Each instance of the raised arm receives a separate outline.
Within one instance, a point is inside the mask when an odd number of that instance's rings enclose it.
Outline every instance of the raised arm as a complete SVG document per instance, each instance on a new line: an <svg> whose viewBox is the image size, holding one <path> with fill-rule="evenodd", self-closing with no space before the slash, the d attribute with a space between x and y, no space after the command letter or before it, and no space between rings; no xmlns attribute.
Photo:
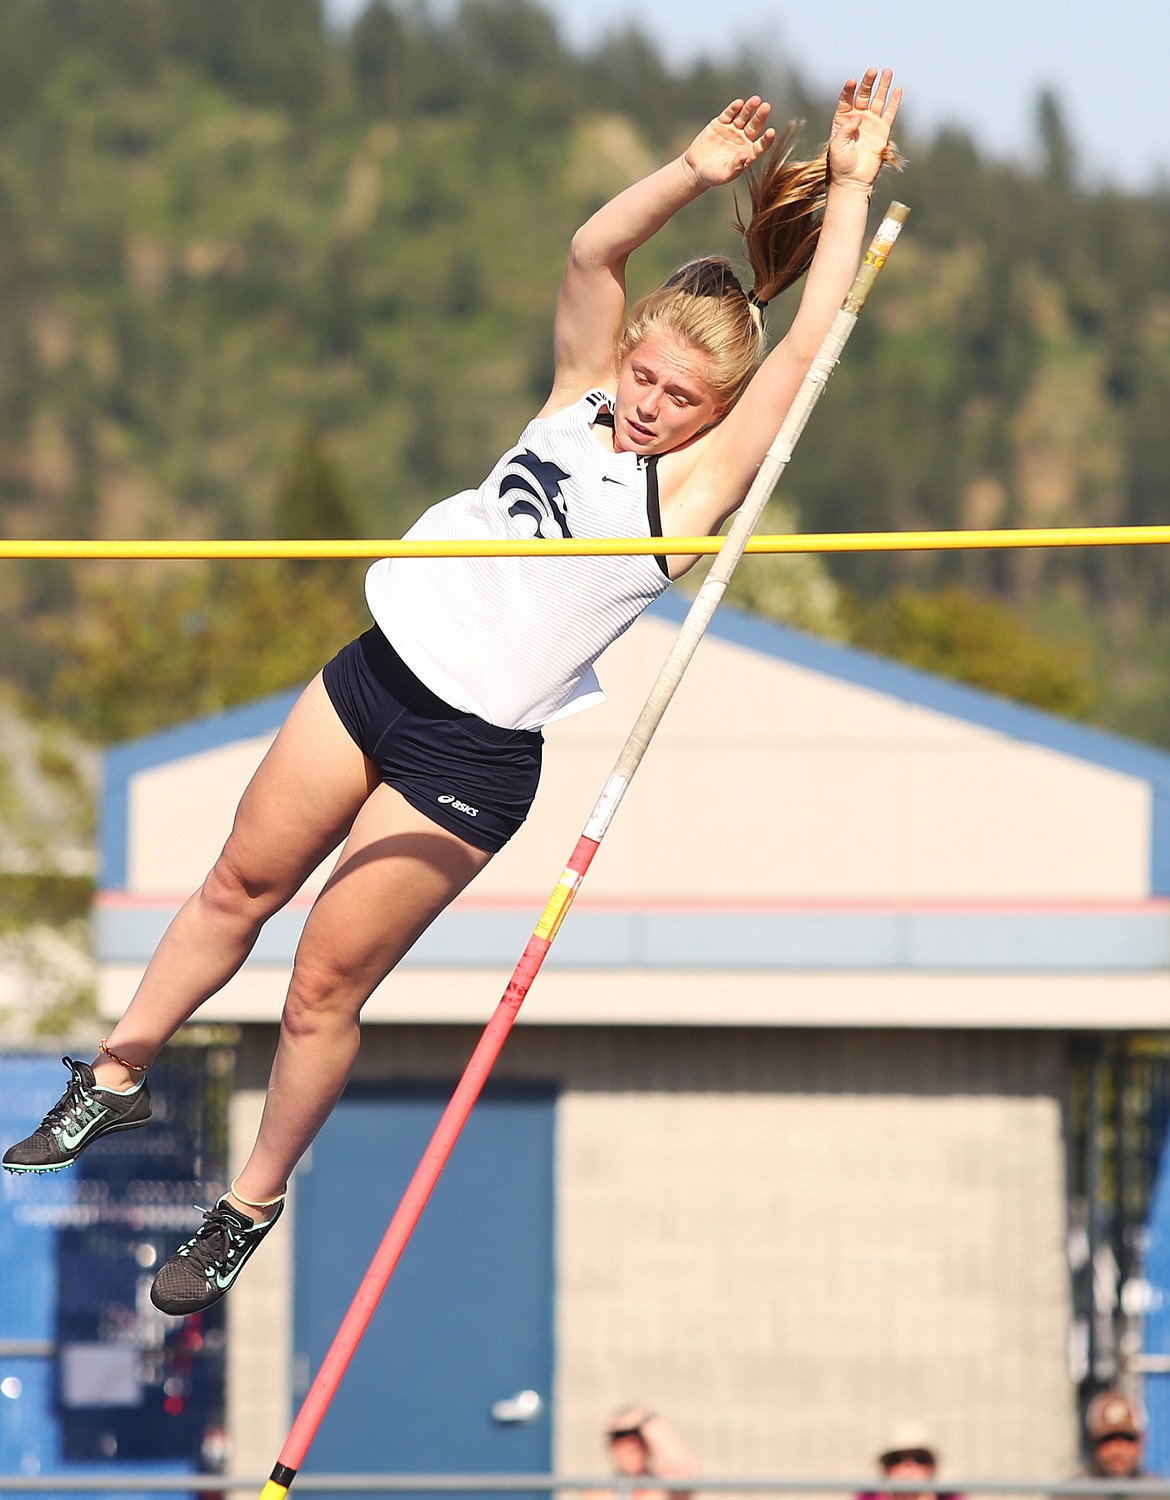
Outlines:
<svg viewBox="0 0 1170 1500"><path fill-rule="evenodd" d="M823 221L796 315L787 333L762 363L740 400L702 440L702 451L671 506L670 529L680 534L713 532L741 503L855 276L864 242L869 201L877 174L891 155L890 132L901 101L901 89L891 89L892 74L869 69L860 82L848 79L837 102L828 145L829 183Z"/></svg>
<svg viewBox="0 0 1170 1500"><path fill-rule="evenodd" d="M555 381L545 412L572 403L588 388L611 381L614 374L614 341L625 311L625 268L629 255L653 236L680 209L709 188L734 181L773 144L777 132L766 124L772 107L757 96L733 101L701 131L682 155L620 193L579 228L572 241L556 310L554 329Z"/></svg>
<svg viewBox="0 0 1170 1500"><path fill-rule="evenodd" d="M670 1424L663 1417L647 1412L640 1422L639 1429L645 1443L652 1472L664 1478L680 1479L694 1477L698 1471L697 1461L692 1451ZM689 1492L673 1492L684 1496Z"/></svg>

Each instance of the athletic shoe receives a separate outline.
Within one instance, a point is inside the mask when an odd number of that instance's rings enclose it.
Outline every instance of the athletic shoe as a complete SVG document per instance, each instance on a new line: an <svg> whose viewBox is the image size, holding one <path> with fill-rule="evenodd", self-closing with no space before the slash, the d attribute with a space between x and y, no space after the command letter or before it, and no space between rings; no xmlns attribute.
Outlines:
<svg viewBox="0 0 1170 1500"><path fill-rule="evenodd" d="M157 1273L150 1292L152 1302L163 1312L176 1316L182 1316L206 1309L218 1301L231 1287L244 1264L279 1217L284 1203L276 1204L276 1211L269 1220L258 1223L230 1205L225 1195L210 1209L204 1211L204 1220L193 1236L176 1251Z"/></svg>
<svg viewBox="0 0 1170 1500"><path fill-rule="evenodd" d="M84 1150L103 1135L140 1127L148 1122L152 1113L149 1091L144 1077L128 1091L117 1091L97 1086L92 1066L66 1057L62 1061L72 1070L72 1076L64 1093L33 1134L8 1149L1 1163L7 1171L41 1173L58 1171L72 1164Z"/></svg>

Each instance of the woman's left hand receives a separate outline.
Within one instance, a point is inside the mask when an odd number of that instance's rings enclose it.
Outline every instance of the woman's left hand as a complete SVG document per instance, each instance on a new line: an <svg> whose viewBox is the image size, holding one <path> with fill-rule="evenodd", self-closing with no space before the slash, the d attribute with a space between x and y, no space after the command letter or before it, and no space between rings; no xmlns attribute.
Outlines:
<svg viewBox="0 0 1170 1500"><path fill-rule="evenodd" d="M892 71L871 69L866 71L859 84L854 78L847 81L838 100L829 137L828 158L832 182L871 187L883 164L898 162L897 154L890 149L890 133L902 99L902 88L891 89Z"/></svg>

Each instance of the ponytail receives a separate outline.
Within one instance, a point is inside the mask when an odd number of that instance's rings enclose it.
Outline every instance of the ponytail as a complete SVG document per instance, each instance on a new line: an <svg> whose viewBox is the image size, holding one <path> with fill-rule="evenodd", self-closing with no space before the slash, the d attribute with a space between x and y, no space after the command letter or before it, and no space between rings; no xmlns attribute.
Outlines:
<svg viewBox="0 0 1170 1500"><path fill-rule="evenodd" d="M754 276L753 292L760 303L765 305L799 279L809 267L816 247L828 191L827 148L807 162L790 160L798 126L794 121L785 128L762 170L746 175L752 214L746 224L736 204L736 225L744 239L746 251Z"/></svg>
<svg viewBox="0 0 1170 1500"><path fill-rule="evenodd" d="M627 315L617 340L618 364L652 332L665 332L706 355L709 386L725 406L734 405L763 359L767 344L762 312L768 302L805 274L815 250L827 194L827 150L823 150L810 161L789 161L798 126L793 122L782 132L765 169L747 175L752 214L745 225L737 205L736 224L743 237L754 280L751 292L746 292L730 262L721 257L704 258L684 265L659 287L638 301Z"/></svg>

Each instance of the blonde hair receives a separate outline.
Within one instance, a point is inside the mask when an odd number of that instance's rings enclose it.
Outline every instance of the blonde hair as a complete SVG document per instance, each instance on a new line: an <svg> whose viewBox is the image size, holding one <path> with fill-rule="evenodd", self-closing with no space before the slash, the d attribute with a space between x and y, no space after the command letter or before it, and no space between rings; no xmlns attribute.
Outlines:
<svg viewBox="0 0 1170 1500"><path fill-rule="evenodd" d="M665 333L702 353L707 359L707 381L718 401L729 407L739 398L764 356L766 345L762 308L808 270L816 245L827 194L827 150L808 161L789 160L798 126L794 121L784 130L763 170L746 174L752 213L745 225L737 204L736 219L753 273L752 293L745 291L731 263L721 256L699 259L683 265L659 287L640 299L627 314L617 338L618 364L652 333Z"/></svg>

